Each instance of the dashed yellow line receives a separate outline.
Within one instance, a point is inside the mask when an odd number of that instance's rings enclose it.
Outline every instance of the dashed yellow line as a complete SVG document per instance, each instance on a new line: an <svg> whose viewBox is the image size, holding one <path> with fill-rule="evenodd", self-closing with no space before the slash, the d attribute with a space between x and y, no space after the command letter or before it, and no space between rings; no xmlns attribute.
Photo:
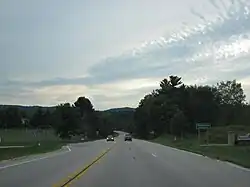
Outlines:
<svg viewBox="0 0 250 187"><path fill-rule="evenodd" d="M103 152L97 157L89 164L87 165L83 168L74 172L65 178L57 184L53 185L53 187L68 187L76 180L77 180L84 175L84 173L96 163L105 155L115 146L111 146L113 147L109 148Z"/></svg>

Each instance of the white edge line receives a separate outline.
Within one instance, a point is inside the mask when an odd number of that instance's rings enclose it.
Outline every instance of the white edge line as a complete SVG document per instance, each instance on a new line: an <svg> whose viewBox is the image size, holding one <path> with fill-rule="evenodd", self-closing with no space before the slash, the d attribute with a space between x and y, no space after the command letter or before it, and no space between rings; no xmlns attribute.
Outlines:
<svg viewBox="0 0 250 187"><path fill-rule="evenodd" d="M238 169L240 169L244 171L250 172L250 169L246 168L236 164L226 161L220 161L219 159L219 162L222 162L227 164Z"/></svg>
<svg viewBox="0 0 250 187"><path fill-rule="evenodd" d="M65 147L69 150L66 152L71 152L71 150L69 146L67 146Z"/></svg>
<svg viewBox="0 0 250 187"><path fill-rule="evenodd" d="M37 161L49 158L56 156L58 156L66 153L71 152L71 150L69 146L66 146L66 147L68 150L64 152L62 152L55 154L43 157L33 159L17 163L4 166L0 167L0 170L12 167L21 165L26 164L28 163Z"/></svg>
<svg viewBox="0 0 250 187"><path fill-rule="evenodd" d="M0 146L0 149L13 148L23 148L28 146Z"/></svg>
<svg viewBox="0 0 250 187"><path fill-rule="evenodd" d="M207 158L205 159L216 160L218 162L220 162L228 165L235 168L240 169L244 171L250 172L250 169L246 168L236 164L226 161L215 159L209 157L201 154L195 153L188 151L176 148L170 146L166 146L161 144L151 142L145 141L147 143L157 144L157 145L170 148L170 149L182 152L187 153L191 155L202 157Z"/></svg>

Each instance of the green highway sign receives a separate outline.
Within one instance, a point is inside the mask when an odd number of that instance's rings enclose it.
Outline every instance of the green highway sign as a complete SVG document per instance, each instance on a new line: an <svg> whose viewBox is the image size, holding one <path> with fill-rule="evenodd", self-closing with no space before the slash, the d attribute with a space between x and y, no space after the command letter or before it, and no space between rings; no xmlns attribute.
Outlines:
<svg viewBox="0 0 250 187"><path fill-rule="evenodd" d="M202 129L207 129L211 128L211 124L209 123L196 123L196 128L197 130Z"/></svg>

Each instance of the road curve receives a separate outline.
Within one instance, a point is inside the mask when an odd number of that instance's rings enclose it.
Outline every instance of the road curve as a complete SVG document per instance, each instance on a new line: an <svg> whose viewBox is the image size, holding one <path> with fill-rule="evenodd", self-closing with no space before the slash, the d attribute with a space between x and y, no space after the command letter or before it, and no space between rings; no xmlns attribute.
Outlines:
<svg viewBox="0 0 250 187"><path fill-rule="evenodd" d="M118 187L131 187L135 186L148 187L161 187L165 186L170 187L220 187L224 186L229 187L250 187L250 172L233 166L226 163L199 156L160 145L140 140L133 140L133 142L124 142L121 137L115 142L105 142L104 140L71 146L71 151L67 153L32 162L3 169L0 169L0 186L7 187L15 186L24 187L39 187L62 186L63 182L69 176L73 177L79 171L79 176L72 180L68 186L77 187ZM87 170L81 171L85 166L88 166ZM102 152L108 149L107 153Z"/></svg>

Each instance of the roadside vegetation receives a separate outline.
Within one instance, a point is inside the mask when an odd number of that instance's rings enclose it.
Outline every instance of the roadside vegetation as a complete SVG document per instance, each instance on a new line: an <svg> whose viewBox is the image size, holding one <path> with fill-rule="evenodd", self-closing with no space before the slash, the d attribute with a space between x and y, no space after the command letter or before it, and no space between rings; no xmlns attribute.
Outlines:
<svg viewBox="0 0 250 187"><path fill-rule="evenodd" d="M196 136L192 136L182 139L180 139L174 140L174 137L169 135L163 135L151 141L153 141L153 142L176 148L196 153L216 159L227 161L250 168L250 158L249 160L250 152L250 146L241 146L217 145L200 145L198 141Z"/></svg>
<svg viewBox="0 0 250 187"><path fill-rule="evenodd" d="M24 156L35 154L45 153L59 149L66 143L62 142L51 142L47 141L49 142L43 142L39 144L35 144L25 145L25 147L14 147L4 148L0 148L0 160L15 159L13 158Z"/></svg>
<svg viewBox="0 0 250 187"><path fill-rule="evenodd" d="M250 145L232 146L227 146L228 131L232 131L238 135L243 135L250 132L250 106L245 99L246 97L240 83L236 82L236 80L220 82L213 86L205 85L186 85L181 81L181 77L175 76L171 76L160 82L160 88L155 90L145 96L140 102L135 111L134 118L134 133L137 137L150 140L158 143L198 153L219 159L233 162L250 168ZM209 132L207 137L203 132L199 143L197 137L196 123L210 123L212 127Z"/></svg>
<svg viewBox="0 0 250 187"><path fill-rule="evenodd" d="M11 159L22 156L33 154L43 153L56 150L56 149L60 149L65 143L62 139L57 136L56 135L52 129L42 129L44 130L37 129L39 130L33 129L1 129L0 132L0 136L2 140L0 144L0 160L4 160Z"/></svg>

